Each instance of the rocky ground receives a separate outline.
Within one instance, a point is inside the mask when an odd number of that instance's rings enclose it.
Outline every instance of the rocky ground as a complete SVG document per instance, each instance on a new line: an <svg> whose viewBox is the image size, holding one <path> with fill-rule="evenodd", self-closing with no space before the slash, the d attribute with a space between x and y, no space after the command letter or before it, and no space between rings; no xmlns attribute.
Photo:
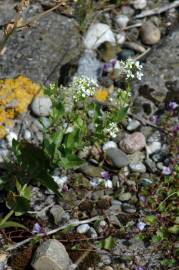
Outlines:
<svg viewBox="0 0 179 270"><path fill-rule="evenodd" d="M70 270L74 269L87 270L99 269L108 270L141 270L178 269L178 252L179 244L177 236L178 232L178 182L179 172L177 168L178 158L178 141L179 121L178 117L179 91L179 49L178 12L177 8L168 9L160 14L156 13L151 16L142 15L145 10L162 7L171 4L170 1L152 1L136 0L125 3L119 8L110 5L95 14L95 21L81 34L79 24L69 9L53 11L42 18L38 24L24 31L16 32L10 38L5 49L0 57L0 79L13 78L21 74L28 77L35 83L47 84L55 82L67 84L74 74L84 75L99 82L102 88L121 87L121 82L110 75L111 59L126 60L131 57L135 60L140 60L143 66L143 78L133 83L132 96L132 105L127 118L120 126L117 136L104 141L99 145L95 144L85 148L78 153L86 162L75 170L55 169L53 177L62 195L60 199L55 193L34 182L29 184L31 194L29 211L21 217L16 216L14 220L28 227L28 231L22 228L0 228L0 269ZM9 205L4 203L8 193L3 186L3 176L9 172L4 163L11 153L12 139L20 139L37 146L42 144L44 128L42 122L48 127L52 104L51 98L42 95L32 98L38 91L37 85L22 78L28 94L21 97L25 105L29 105L26 111L21 112L21 107L10 100L10 106L18 115L13 118L7 132L0 140L0 216L6 215ZM0 25L6 23L16 15L12 8L16 1L0 1ZM32 1L25 18L28 18L53 6L54 1ZM0 113L3 98L0 88ZM16 84L21 88L21 81L16 80ZM12 185L8 183L8 189Z"/></svg>

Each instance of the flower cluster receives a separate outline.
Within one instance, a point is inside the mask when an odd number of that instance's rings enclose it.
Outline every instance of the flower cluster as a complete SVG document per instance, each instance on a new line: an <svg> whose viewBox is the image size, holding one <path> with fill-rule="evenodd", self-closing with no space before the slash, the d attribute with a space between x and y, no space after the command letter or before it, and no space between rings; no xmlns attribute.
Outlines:
<svg viewBox="0 0 179 270"><path fill-rule="evenodd" d="M120 61L112 59L109 63L104 64L103 69L104 72L115 72L115 77L124 79L128 80L135 79L141 80L141 79L143 75L142 70L142 65L138 62L140 61L133 61L132 59L128 59L125 61Z"/></svg>
<svg viewBox="0 0 179 270"><path fill-rule="evenodd" d="M104 130L104 133L109 135L110 137L114 138L118 135L117 134L119 131L117 124L118 123L112 122L110 124L109 122L108 128L107 126Z"/></svg>
<svg viewBox="0 0 179 270"><path fill-rule="evenodd" d="M34 83L29 79L23 76L19 76L14 79L8 79L0 80L0 138L4 137L6 133L6 127L8 127L12 124L12 120L20 113L22 113L26 111L28 106L31 102L34 96L41 93L41 88L38 84Z"/></svg>
<svg viewBox="0 0 179 270"><path fill-rule="evenodd" d="M96 81L93 80L85 76L75 76L72 83L71 83L70 87L73 91L74 92L73 97L75 102L80 101L78 100L85 99L86 97L90 97L94 96L96 89L98 85L97 85Z"/></svg>

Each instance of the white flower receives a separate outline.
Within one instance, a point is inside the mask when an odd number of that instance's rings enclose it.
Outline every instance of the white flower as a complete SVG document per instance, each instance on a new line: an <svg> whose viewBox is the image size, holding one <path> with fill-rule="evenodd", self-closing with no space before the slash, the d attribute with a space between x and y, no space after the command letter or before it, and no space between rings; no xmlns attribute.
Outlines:
<svg viewBox="0 0 179 270"><path fill-rule="evenodd" d="M118 123L112 122L111 122L108 127L104 129L104 133L108 134L112 137L114 137L112 138L116 137L119 130L117 124Z"/></svg>

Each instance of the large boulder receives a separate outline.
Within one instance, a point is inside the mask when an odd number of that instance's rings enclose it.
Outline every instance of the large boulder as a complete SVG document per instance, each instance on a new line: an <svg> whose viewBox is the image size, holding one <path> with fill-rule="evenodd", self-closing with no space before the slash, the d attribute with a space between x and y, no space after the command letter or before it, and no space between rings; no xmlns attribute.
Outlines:
<svg viewBox="0 0 179 270"><path fill-rule="evenodd" d="M79 33L77 24L75 20L51 11L48 15L43 16L40 20L36 22L34 26L20 32L14 33L9 39L5 53L0 58L0 78L9 77L13 77L22 74L39 83L45 83L47 80L50 81L58 80L60 69L63 65L74 60L78 59L81 52L82 47L81 37ZM7 22L7 18L12 18L13 12L9 12L14 7L9 4L9 9L7 9L7 5L0 1L0 17L2 15L6 17L3 21ZM29 8L26 17L30 17L39 13L44 12L40 4L32 4ZM13 3L13 0L7 0L9 1ZM8 10L7 14L4 12Z"/></svg>

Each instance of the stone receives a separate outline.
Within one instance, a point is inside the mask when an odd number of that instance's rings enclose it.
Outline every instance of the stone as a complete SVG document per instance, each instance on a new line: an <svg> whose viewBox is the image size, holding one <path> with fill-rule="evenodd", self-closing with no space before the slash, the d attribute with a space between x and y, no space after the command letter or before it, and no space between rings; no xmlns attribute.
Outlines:
<svg viewBox="0 0 179 270"><path fill-rule="evenodd" d="M104 150L102 151L107 151L109 149L114 148L118 148L117 145L117 143L113 141L108 141L108 142L104 144L102 148Z"/></svg>
<svg viewBox="0 0 179 270"><path fill-rule="evenodd" d="M93 51L89 50L85 50L83 54L79 60L77 74L80 75L86 76L94 80L97 80L99 71L101 67L101 63L96 57L95 53Z"/></svg>
<svg viewBox="0 0 179 270"><path fill-rule="evenodd" d="M129 161L129 163L135 163L142 162L145 158L145 153L140 151L138 151L132 154L128 155Z"/></svg>
<svg viewBox="0 0 179 270"><path fill-rule="evenodd" d="M90 226L87 224L83 224L77 227L77 232L81 234L85 234L86 233L90 230Z"/></svg>
<svg viewBox="0 0 179 270"><path fill-rule="evenodd" d="M161 33L159 29L159 28L156 27L152 22L148 21L147 21L143 23L140 30L140 36L143 43L147 45L153 45L159 42L161 37Z"/></svg>
<svg viewBox="0 0 179 270"><path fill-rule="evenodd" d="M129 122L127 126L127 130L130 131L134 131L135 130L141 125L139 121L137 120L133 120L129 121Z"/></svg>
<svg viewBox="0 0 179 270"><path fill-rule="evenodd" d="M30 27L22 31L15 31L8 41L8 45L5 53L1 57L0 61L1 69L0 78L15 77L20 74L23 74L38 83L44 83L47 81L58 81L60 68L65 64L79 57L82 50L82 46L81 37L75 20L59 14L55 12L50 12L37 21L34 27ZM29 9L30 14L24 18L38 14L44 11L41 6L32 2ZM8 8L13 11L13 5ZM12 20L15 17L11 17Z"/></svg>
<svg viewBox="0 0 179 270"><path fill-rule="evenodd" d="M49 116L49 115L51 111L52 106L52 102L50 98L47 96L37 96L37 98L36 96L32 102L31 107L31 111L32 109L33 114L39 117L44 116Z"/></svg>
<svg viewBox="0 0 179 270"><path fill-rule="evenodd" d="M147 143L160 142L161 140L161 136L160 131L156 130L158 131L156 131L147 138Z"/></svg>
<svg viewBox="0 0 179 270"><path fill-rule="evenodd" d="M94 166L87 163L83 165L80 167L80 169L81 171L88 176L93 177L101 177L101 173L103 172L103 169L99 167Z"/></svg>
<svg viewBox="0 0 179 270"><path fill-rule="evenodd" d="M129 16L127 17L132 17L134 15L135 11L131 6L127 5L122 5L120 9L122 14Z"/></svg>
<svg viewBox="0 0 179 270"><path fill-rule="evenodd" d="M121 32L117 34L116 35L116 40L117 44L122 45L123 45L126 39L126 35L125 32L121 31L123 32Z"/></svg>
<svg viewBox="0 0 179 270"><path fill-rule="evenodd" d="M151 159L150 160L149 158L145 160L145 162L147 169L151 172L155 173L157 171L155 162Z"/></svg>
<svg viewBox="0 0 179 270"><path fill-rule="evenodd" d="M55 224L58 225L60 224L63 218L65 212L63 208L59 205L55 205L50 209L50 213L53 217Z"/></svg>
<svg viewBox="0 0 179 270"><path fill-rule="evenodd" d="M146 148L148 155L151 155L160 151L161 149L161 142L154 142L146 146Z"/></svg>
<svg viewBox="0 0 179 270"><path fill-rule="evenodd" d="M131 154L137 151L139 151L143 149L146 145L146 143L145 136L140 132L135 132L131 134L125 136L125 138L120 141L120 148L125 152Z"/></svg>
<svg viewBox="0 0 179 270"><path fill-rule="evenodd" d="M123 202L124 201L129 201L130 200L132 196L130 192L124 192L126 193L121 193L118 197L119 200Z"/></svg>
<svg viewBox="0 0 179 270"><path fill-rule="evenodd" d="M134 8L137 9L144 9L147 5L147 0L135 0L133 3Z"/></svg>
<svg viewBox="0 0 179 270"><path fill-rule="evenodd" d="M108 148L106 152L107 158L109 158L111 160L113 165L117 168L121 168L126 166L130 163L129 162L127 155L124 152L117 148L109 148L109 150Z"/></svg>
<svg viewBox="0 0 179 270"><path fill-rule="evenodd" d="M6 139L9 147L12 147L12 144L13 140L17 140L18 138L17 134L15 132L11 131L7 134Z"/></svg>
<svg viewBox="0 0 179 270"><path fill-rule="evenodd" d="M145 173L146 172L146 168L144 164L140 162L136 163L131 163L130 162L129 167L132 172Z"/></svg>
<svg viewBox="0 0 179 270"><path fill-rule="evenodd" d="M123 14L119 14L121 15L116 16L115 20L117 24L120 28L125 28L127 25L129 21L130 20L128 16Z"/></svg>
<svg viewBox="0 0 179 270"><path fill-rule="evenodd" d="M84 45L86 49L96 49L104 42L109 42L114 45L115 45L115 37L112 31L108 25L106 24L100 23L96 23L92 25L91 25L87 31L87 32L84 38Z"/></svg>
<svg viewBox="0 0 179 270"><path fill-rule="evenodd" d="M119 60L123 60L124 61L128 59L129 58L133 58L131 57L135 56L135 52L133 50L129 49L123 49L122 51L117 54L117 59Z"/></svg>
<svg viewBox="0 0 179 270"><path fill-rule="evenodd" d="M98 235L96 231L93 227L90 227L90 229L88 231L89 236L93 239L95 239L99 236Z"/></svg>
<svg viewBox="0 0 179 270"><path fill-rule="evenodd" d="M143 178L140 180L140 184L144 186L149 186L153 184L153 180L148 178Z"/></svg>
<svg viewBox="0 0 179 270"><path fill-rule="evenodd" d="M31 266L36 270L70 270L70 259L68 254L63 244L62 244L58 241L54 239L50 239L45 241L37 248L37 249L32 260Z"/></svg>
<svg viewBox="0 0 179 270"><path fill-rule="evenodd" d="M127 213L133 214L136 213L136 210L135 206L127 203L123 203L122 206L122 210Z"/></svg>
<svg viewBox="0 0 179 270"><path fill-rule="evenodd" d="M24 130L23 134L23 138L28 141L29 140L31 139L32 135L30 131L31 130L26 130L28 129Z"/></svg>
<svg viewBox="0 0 179 270"><path fill-rule="evenodd" d="M5 253L1 253L0 256L0 270L2 270L6 269L7 265L8 255Z"/></svg>

